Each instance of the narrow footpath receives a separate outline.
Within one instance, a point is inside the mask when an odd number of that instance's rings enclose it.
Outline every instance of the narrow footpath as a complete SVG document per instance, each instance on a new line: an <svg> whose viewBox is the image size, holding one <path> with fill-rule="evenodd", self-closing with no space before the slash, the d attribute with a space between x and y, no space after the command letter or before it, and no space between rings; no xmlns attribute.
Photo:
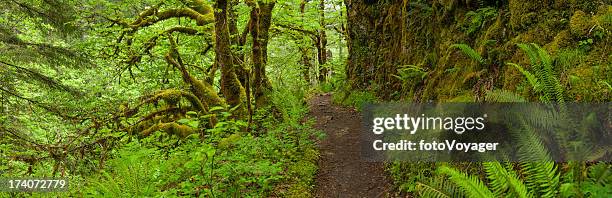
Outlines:
<svg viewBox="0 0 612 198"><path fill-rule="evenodd" d="M321 155L320 159L318 163L319 169L315 183L316 183L315 193L316 197L383 197L394 197L391 191L392 186L391 181L384 172L384 165L380 162L366 162L361 159L360 152L360 140L361 118L360 113L351 108L343 107L332 104L331 95L327 94L314 96L309 102L310 110L310 117L316 119L316 128L325 132L328 136L319 143L319 147Z"/></svg>

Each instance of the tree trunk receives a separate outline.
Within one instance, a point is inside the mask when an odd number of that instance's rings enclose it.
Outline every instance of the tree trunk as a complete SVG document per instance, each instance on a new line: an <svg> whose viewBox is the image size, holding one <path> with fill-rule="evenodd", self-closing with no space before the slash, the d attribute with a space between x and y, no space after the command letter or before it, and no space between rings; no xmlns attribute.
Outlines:
<svg viewBox="0 0 612 198"><path fill-rule="evenodd" d="M275 5L275 2L266 3L259 1L257 6L253 6L251 13L251 20L254 26L251 30L251 36L253 40L252 53L253 69L254 75L253 84L256 108L262 107L268 104L269 100L267 95L273 89L265 72L265 68L267 61L267 46L269 38L269 30L271 23L272 11Z"/></svg>
<svg viewBox="0 0 612 198"><path fill-rule="evenodd" d="M310 52L309 47L306 42L305 44L303 39L299 41L299 47L298 47L301 53L302 74L305 81L309 84L310 84L310 68L312 68L312 65L309 53ZM306 1L308 0L302 0L300 4L300 15L301 19L300 28L304 30L303 22L304 24L305 7L307 2Z"/></svg>
<svg viewBox="0 0 612 198"><path fill-rule="evenodd" d="M228 9L228 23L230 38L230 45L236 48L240 48L244 46L244 42L241 42L241 35L238 29L238 16L237 12L236 7L239 3L239 0L229 0ZM249 86L247 81L248 75L250 75L248 70L244 64L244 53L242 53L240 49L239 52L234 54L234 63L236 66L235 72L243 87ZM249 94L248 91L247 89L247 94Z"/></svg>
<svg viewBox="0 0 612 198"><path fill-rule="evenodd" d="M327 61L327 47L326 49L327 43L326 32L325 13L325 0L320 0L319 7L319 24L320 26L318 40L318 45L317 49L318 51L319 73L319 77L318 75L319 82L323 82L325 81L328 70L325 66L325 65Z"/></svg>
<svg viewBox="0 0 612 198"><path fill-rule="evenodd" d="M408 53L406 46L414 45L416 49L420 44L404 43L407 37L406 33L412 30L403 26L408 23L408 17L402 17L406 11L406 5L401 1L382 2L345 0L345 4L347 8L347 44L349 52L347 64L345 71L351 89L356 90L363 90L369 87L379 91L377 93L385 98L389 97L393 90L399 90L401 87L401 82L392 75L397 73L398 66L409 64L408 58L415 56L425 57L425 55Z"/></svg>
<svg viewBox="0 0 612 198"><path fill-rule="evenodd" d="M226 99L227 104L233 107L240 105L233 114L239 117L245 115L245 107L244 103L246 99L246 94L244 89L237 77L235 72L236 68L230 47L230 37L227 18L228 4L227 0L217 0L215 4L215 53L215 63L221 70L221 91Z"/></svg>

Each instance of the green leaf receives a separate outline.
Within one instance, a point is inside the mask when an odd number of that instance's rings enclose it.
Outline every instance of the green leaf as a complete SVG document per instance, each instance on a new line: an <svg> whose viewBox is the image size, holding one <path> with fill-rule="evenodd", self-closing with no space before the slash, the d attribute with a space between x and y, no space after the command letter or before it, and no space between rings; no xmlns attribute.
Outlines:
<svg viewBox="0 0 612 198"><path fill-rule="evenodd" d="M180 119L176 122L182 124L186 124L190 122L192 120L185 118L181 118L183 119Z"/></svg>

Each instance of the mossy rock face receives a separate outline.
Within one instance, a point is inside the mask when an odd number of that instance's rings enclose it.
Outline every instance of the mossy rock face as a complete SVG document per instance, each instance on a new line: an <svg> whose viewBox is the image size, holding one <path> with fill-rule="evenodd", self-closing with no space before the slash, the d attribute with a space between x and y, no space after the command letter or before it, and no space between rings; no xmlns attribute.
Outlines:
<svg viewBox="0 0 612 198"><path fill-rule="evenodd" d="M565 9L569 6L570 6L571 2L569 1L576 1L574 0L555 0L553 5L553 9L554 8L558 10Z"/></svg>
<svg viewBox="0 0 612 198"><path fill-rule="evenodd" d="M579 10L575 12L574 13L570 20L570 29L573 36L577 38L582 38L588 35L590 28L594 26L591 20L587 15L587 14L580 10Z"/></svg>
<svg viewBox="0 0 612 198"><path fill-rule="evenodd" d="M554 38L552 42L546 45L545 47L549 53L556 54L559 50L559 49L571 46L574 41L569 30L563 30L558 33Z"/></svg>
<svg viewBox="0 0 612 198"><path fill-rule="evenodd" d="M536 1L514 0L509 0L509 10L511 15L510 18L510 24L511 28L515 30L519 30L525 28L535 21L537 17L537 11L539 11L542 5L548 5L548 0Z"/></svg>
<svg viewBox="0 0 612 198"><path fill-rule="evenodd" d="M495 22L495 23L488 28L486 32L483 40L485 41L488 40L496 40L500 41L505 39L504 37L506 36L505 29L501 16L498 16Z"/></svg>
<svg viewBox="0 0 612 198"><path fill-rule="evenodd" d="M567 91L568 96L571 100L578 101L603 102L609 102L611 95L611 91L608 87L604 85L598 80L592 80L599 78L596 76L598 72L594 71L592 66L582 66L584 67L575 68L568 72L569 73L567 83L569 87Z"/></svg>
<svg viewBox="0 0 612 198"><path fill-rule="evenodd" d="M603 28L608 31L612 31L612 5L609 5L605 6L600 6L597 13L596 19L598 22L602 27Z"/></svg>

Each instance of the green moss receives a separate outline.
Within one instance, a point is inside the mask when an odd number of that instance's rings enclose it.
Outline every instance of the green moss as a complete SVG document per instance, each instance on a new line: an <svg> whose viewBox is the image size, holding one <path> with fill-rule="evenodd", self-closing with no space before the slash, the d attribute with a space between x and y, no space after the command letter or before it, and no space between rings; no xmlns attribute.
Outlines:
<svg viewBox="0 0 612 198"><path fill-rule="evenodd" d="M467 91L447 101L450 102L474 102L475 100L473 92Z"/></svg>
<svg viewBox="0 0 612 198"><path fill-rule="evenodd" d="M572 34L575 38L582 38L586 36L589 32L590 28L594 26L591 20L587 15L587 14L580 10L576 11L576 13L575 11L570 20L570 30Z"/></svg>
<svg viewBox="0 0 612 198"><path fill-rule="evenodd" d="M560 50L559 49L571 46L574 42L574 41L569 30L562 30L554 37L553 41L545 46L548 52L553 53L553 54L558 52Z"/></svg>
<svg viewBox="0 0 612 198"><path fill-rule="evenodd" d="M141 132L141 135L146 137L157 131L163 130L164 131L170 135L176 135L179 137L183 138L188 136L189 135L194 133L195 131L194 129L188 126L182 125L177 124L177 123L172 122L170 123L162 123L156 124Z"/></svg>
<svg viewBox="0 0 612 198"><path fill-rule="evenodd" d="M492 25L487 29L483 39L484 41L489 40L503 40L504 32L504 26L503 21L501 16L498 16L494 24Z"/></svg>
<svg viewBox="0 0 612 198"><path fill-rule="evenodd" d="M600 6L600 9L599 7L597 17L596 19L598 23L601 27L609 32L611 32L612 30L612 5L609 5L605 6Z"/></svg>
<svg viewBox="0 0 612 198"><path fill-rule="evenodd" d="M517 30L523 29L529 26L533 22L534 22L537 15L535 11L539 10L541 5L545 4L544 2L538 1L513 0L512 0L509 0L509 10L511 15L510 18L510 25L512 29Z"/></svg>

